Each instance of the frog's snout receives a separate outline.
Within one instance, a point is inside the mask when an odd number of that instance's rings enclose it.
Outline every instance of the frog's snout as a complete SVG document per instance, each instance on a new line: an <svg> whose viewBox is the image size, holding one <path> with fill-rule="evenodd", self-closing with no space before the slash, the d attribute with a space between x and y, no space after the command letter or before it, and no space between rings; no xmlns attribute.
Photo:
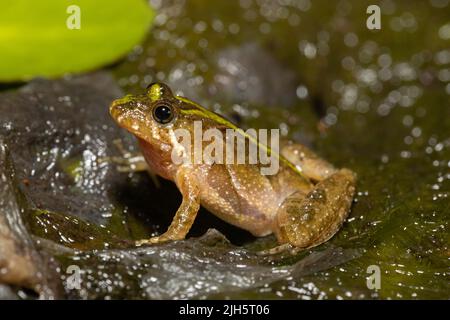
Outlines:
<svg viewBox="0 0 450 320"><path fill-rule="evenodd" d="M127 129L135 122L136 118L137 112L130 101L125 98L121 98L113 101L110 106L109 111L111 116L119 126L123 127Z"/></svg>
<svg viewBox="0 0 450 320"><path fill-rule="evenodd" d="M142 136L143 132L142 128L148 127L149 125L146 113L139 101L134 100L127 96L120 99L114 100L111 104L109 108L110 115L119 126L129 131L137 136Z"/></svg>
<svg viewBox="0 0 450 320"><path fill-rule="evenodd" d="M110 115L111 115L113 119L120 123L120 120L121 118L122 120L125 109L124 105L120 103L120 99L118 100L114 100L111 104L109 108Z"/></svg>

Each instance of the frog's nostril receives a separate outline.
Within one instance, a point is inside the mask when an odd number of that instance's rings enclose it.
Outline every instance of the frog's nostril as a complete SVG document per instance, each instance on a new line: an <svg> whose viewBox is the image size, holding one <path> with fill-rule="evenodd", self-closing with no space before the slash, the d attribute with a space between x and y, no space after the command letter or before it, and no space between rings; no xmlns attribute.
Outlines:
<svg viewBox="0 0 450 320"><path fill-rule="evenodd" d="M114 114L116 111L118 107L118 103L117 105L116 101L113 101L110 106L109 109L111 115L115 115Z"/></svg>

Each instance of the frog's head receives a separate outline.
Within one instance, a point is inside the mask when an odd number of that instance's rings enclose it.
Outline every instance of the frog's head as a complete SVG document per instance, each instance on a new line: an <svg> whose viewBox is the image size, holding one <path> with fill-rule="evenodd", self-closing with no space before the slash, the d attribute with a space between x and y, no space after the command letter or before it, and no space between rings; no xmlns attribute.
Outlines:
<svg viewBox="0 0 450 320"><path fill-rule="evenodd" d="M136 136L147 147L157 147L160 156L167 157L175 143L174 136L175 129L185 129L192 133L194 121L201 121L204 129L211 126L215 127L220 124L225 120L218 115L185 98L173 95L171 90L167 85L160 83L153 83L147 87L145 94L137 95L128 95L120 99L114 100L110 107L110 114L118 124Z"/></svg>
<svg viewBox="0 0 450 320"><path fill-rule="evenodd" d="M170 140L171 140L170 133L176 126L176 124L179 119L179 106L180 102L172 93L170 89L167 85L160 83L153 83L147 87L145 94L137 95L129 95L113 101L110 107L110 113L114 120L122 127L126 129L138 138L153 146L165 149L171 145Z"/></svg>

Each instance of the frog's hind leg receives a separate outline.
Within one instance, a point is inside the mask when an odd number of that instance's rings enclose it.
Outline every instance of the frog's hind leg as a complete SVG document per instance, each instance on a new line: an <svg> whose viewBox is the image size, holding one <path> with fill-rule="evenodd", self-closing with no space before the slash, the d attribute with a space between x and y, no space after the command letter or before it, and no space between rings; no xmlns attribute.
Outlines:
<svg viewBox="0 0 450 320"><path fill-rule="evenodd" d="M299 167L306 176L316 181L321 181L327 178L337 171L335 167L331 164L325 160L319 157L318 155L308 148L300 144L294 143L290 141L282 146L280 153L293 164Z"/></svg>
<svg viewBox="0 0 450 320"><path fill-rule="evenodd" d="M305 249L316 246L328 240L337 232L347 216L353 199L356 178L354 173L347 169L341 169L322 181L316 184L312 190L306 196L299 192L294 193L286 198L280 207L277 213L277 219L275 229L275 233L280 243L284 244L287 243L298 248Z"/></svg>

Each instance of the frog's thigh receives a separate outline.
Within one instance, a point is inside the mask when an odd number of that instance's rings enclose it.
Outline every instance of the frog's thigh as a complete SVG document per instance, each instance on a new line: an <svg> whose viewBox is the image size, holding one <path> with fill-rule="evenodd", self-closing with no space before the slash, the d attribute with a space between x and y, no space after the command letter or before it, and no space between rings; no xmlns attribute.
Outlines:
<svg viewBox="0 0 450 320"><path fill-rule="evenodd" d="M289 243L294 246L300 248L307 248L319 245L332 237L339 229L348 214L353 198L355 187L355 174L347 169L342 169L317 184L314 188L306 197L298 192L287 197L280 207L277 213L277 223L275 232L280 243Z"/></svg>
<svg viewBox="0 0 450 320"><path fill-rule="evenodd" d="M317 181L321 181L337 171L336 170L333 165L321 158L316 154L308 148L300 144L297 144L292 142L288 142L281 147L280 152L283 156L296 166L300 167L305 175L312 179Z"/></svg>

